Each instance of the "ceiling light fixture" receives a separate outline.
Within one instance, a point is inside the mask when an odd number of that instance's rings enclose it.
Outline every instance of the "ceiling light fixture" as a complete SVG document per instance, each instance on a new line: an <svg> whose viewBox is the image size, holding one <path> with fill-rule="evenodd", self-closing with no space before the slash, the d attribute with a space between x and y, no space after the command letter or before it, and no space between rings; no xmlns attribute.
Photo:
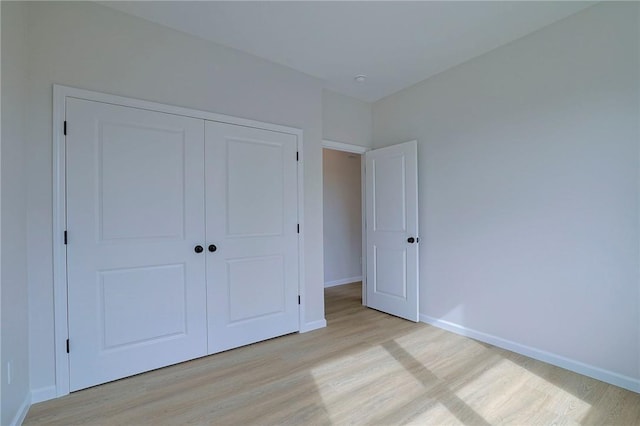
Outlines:
<svg viewBox="0 0 640 426"><path fill-rule="evenodd" d="M362 74L354 76L354 79L356 82L361 84L365 82L367 78L367 76L363 74Z"/></svg>

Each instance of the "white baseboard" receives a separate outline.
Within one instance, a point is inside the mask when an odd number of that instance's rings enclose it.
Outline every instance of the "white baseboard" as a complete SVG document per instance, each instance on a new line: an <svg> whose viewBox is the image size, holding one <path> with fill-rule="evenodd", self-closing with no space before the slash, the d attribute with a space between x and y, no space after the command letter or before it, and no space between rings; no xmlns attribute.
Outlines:
<svg viewBox="0 0 640 426"><path fill-rule="evenodd" d="M640 380L632 377L626 376L561 356L535 348L524 345L492 335L478 331L447 321L420 314L420 321L457 334L468 337L544 362L587 376L639 393L640 393Z"/></svg>
<svg viewBox="0 0 640 426"><path fill-rule="evenodd" d="M28 412L31 405L31 395L28 391L23 402L19 408L16 414L10 423L10 426L21 426Z"/></svg>
<svg viewBox="0 0 640 426"><path fill-rule="evenodd" d="M35 389L31 391L31 403L33 404L53 399L57 397L57 393L56 386L52 385L53 386L48 386Z"/></svg>
<svg viewBox="0 0 640 426"><path fill-rule="evenodd" d="M304 333L308 332L322 328L325 328L327 325L325 318L321 320L319 320L307 323L302 324L300 328L300 333Z"/></svg>
<svg viewBox="0 0 640 426"><path fill-rule="evenodd" d="M350 277L342 279L330 281L325 282L324 285L325 288L337 286L362 281L363 276L358 276L354 277Z"/></svg>

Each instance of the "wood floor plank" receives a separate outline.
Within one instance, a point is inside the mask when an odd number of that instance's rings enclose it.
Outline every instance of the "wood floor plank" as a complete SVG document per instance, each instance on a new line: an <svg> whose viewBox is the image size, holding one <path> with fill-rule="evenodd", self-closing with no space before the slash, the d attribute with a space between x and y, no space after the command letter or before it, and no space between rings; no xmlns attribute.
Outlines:
<svg viewBox="0 0 640 426"><path fill-rule="evenodd" d="M62 398L33 405L23 425L335 425L350 424L511 425L640 425L640 395L590 378L424 324L417 324L362 307L360 283L326 289L327 328L304 334L294 334L199 359L83 390Z"/></svg>

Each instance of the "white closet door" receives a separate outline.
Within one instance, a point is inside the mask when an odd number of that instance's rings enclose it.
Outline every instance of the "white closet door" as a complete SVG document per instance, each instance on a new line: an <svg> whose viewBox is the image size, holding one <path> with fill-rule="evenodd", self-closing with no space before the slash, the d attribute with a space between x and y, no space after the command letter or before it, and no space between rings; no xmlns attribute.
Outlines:
<svg viewBox="0 0 640 426"><path fill-rule="evenodd" d="M297 178L297 138L293 135L215 122L206 122L205 130L206 186L206 213L209 353L213 353L298 331Z"/></svg>
<svg viewBox="0 0 640 426"><path fill-rule="evenodd" d="M205 253L195 253L194 246L204 244L204 122L196 119L90 101L68 98L66 106L68 133L66 140L68 258L68 293L70 349L70 389L76 390L201 356L206 354Z"/></svg>
<svg viewBox="0 0 640 426"><path fill-rule="evenodd" d="M367 305L372 308L413 321L418 321L418 205L417 178L417 141L413 141L370 151L365 154L366 162L365 173L366 177L367 269Z"/></svg>

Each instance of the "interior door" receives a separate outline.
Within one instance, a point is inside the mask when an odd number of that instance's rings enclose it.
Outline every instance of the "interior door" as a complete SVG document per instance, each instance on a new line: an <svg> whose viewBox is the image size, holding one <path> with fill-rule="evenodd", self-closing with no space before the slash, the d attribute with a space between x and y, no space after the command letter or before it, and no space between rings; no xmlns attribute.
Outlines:
<svg viewBox="0 0 640 426"><path fill-rule="evenodd" d="M418 321L418 247L417 141L413 141L366 152L365 183L366 189L367 302L369 307L413 321Z"/></svg>
<svg viewBox="0 0 640 426"><path fill-rule="evenodd" d="M209 319L209 353L214 353L293 332L299 330L298 315L298 294L297 139L294 135L222 123L207 121L205 128L207 269Z"/></svg>
<svg viewBox="0 0 640 426"><path fill-rule="evenodd" d="M68 301L70 387L72 391L201 356L206 354L205 253L193 251L196 245L204 243L204 124L202 120L67 97L66 118L68 124L66 141Z"/></svg>

